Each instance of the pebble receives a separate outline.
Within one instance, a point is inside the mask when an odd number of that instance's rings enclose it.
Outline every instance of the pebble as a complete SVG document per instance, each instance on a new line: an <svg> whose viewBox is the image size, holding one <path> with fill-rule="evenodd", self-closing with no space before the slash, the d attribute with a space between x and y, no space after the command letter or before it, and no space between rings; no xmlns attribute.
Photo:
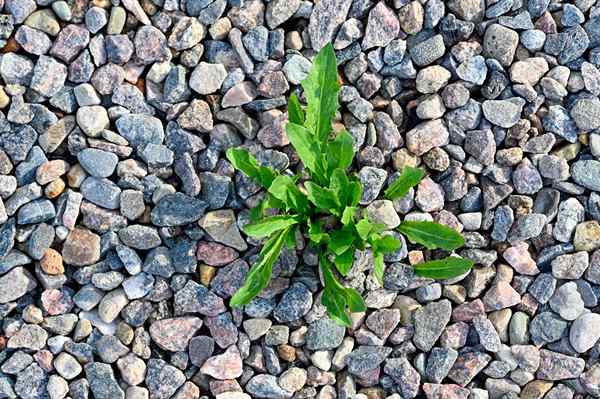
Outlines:
<svg viewBox="0 0 600 399"><path fill-rule="evenodd" d="M578 290L577 289L577 285L573 282L566 282L556 290L549 302L551 308L561 316L564 320L574 320L584 311L584 303Z"/></svg>
<svg viewBox="0 0 600 399"><path fill-rule="evenodd" d="M306 337L306 344L308 349L313 350L325 350L337 348L343 341L345 329L334 321L327 317L324 317L310 324L308 330Z"/></svg>

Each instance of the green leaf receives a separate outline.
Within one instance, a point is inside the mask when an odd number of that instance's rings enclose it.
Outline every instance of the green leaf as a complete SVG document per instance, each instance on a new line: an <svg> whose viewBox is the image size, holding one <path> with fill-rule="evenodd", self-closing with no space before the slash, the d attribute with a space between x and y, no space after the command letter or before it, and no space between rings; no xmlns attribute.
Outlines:
<svg viewBox="0 0 600 399"><path fill-rule="evenodd" d="M400 241L394 237L390 235L383 235L374 240L371 244L374 251L382 253L388 253L393 252L399 249L401 245Z"/></svg>
<svg viewBox="0 0 600 399"><path fill-rule="evenodd" d="M315 183L309 181L305 183L308 199L318 208L329 211L336 216L340 216L340 209L341 205L337 196L333 190L326 188L321 187Z"/></svg>
<svg viewBox="0 0 600 399"><path fill-rule="evenodd" d="M423 277L435 279L447 279L459 276L465 273L472 268L473 264L471 260L459 257L451 256L443 259L430 261L414 265L413 268L416 275Z"/></svg>
<svg viewBox="0 0 600 399"><path fill-rule="evenodd" d="M247 150L240 148L229 148L226 153L227 158L235 168L241 171L249 177L256 181L265 188L269 187L276 176L276 172L266 167L258 165L256 160Z"/></svg>
<svg viewBox="0 0 600 399"><path fill-rule="evenodd" d="M348 204L352 206L358 206L359 203L362 195L362 187L360 182L356 179L352 179L349 186L349 189Z"/></svg>
<svg viewBox="0 0 600 399"><path fill-rule="evenodd" d="M267 241L263 247L259 256L258 262L253 265L246 277L244 284L235 294L230 301L230 305L234 307L242 306L247 304L265 288L267 287L270 281L272 271L272 267L279 255L287 235L292 226L278 232L269 239Z"/></svg>
<svg viewBox="0 0 600 399"><path fill-rule="evenodd" d="M368 239L373 228L373 226L371 222L369 222L366 218L362 218L355 226L356 230L360 238L364 241Z"/></svg>
<svg viewBox="0 0 600 399"><path fill-rule="evenodd" d="M264 238L280 230L282 230L288 227L296 224L300 221L300 217L296 215L276 215L278 216L267 217L256 222L250 223L243 227L243 231L248 235L255 238Z"/></svg>
<svg viewBox="0 0 600 399"><path fill-rule="evenodd" d="M383 253L373 251L374 263L374 274L377 280L381 286L383 286L384 264L384 257Z"/></svg>
<svg viewBox="0 0 600 399"><path fill-rule="evenodd" d="M401 223L398 230L402 233L410 240L424 246L429 249L435 249L439 248L450 251L463 246L464 240L460 233L451 228L438 223L426 221L406 221Z"/></svg>
<svg viewBox="0 0 600 399"><path fill-rule="evenodd" d="M296 245L296 232L299 226L295 225L290 229L288 229L288 232L285 237L284 243L288 249L295 249Z"/></svg>
<svg viewBox="0 0 600 399"><path fill-rule="evenodd" d="M346 288L346 295L348 299L348 305L351 312L365 312L367 308L362 298L358 292L353 288Z"/></svg>
<svg viewBox="0 0 600 399"><path fill-rule="evenodd" d="M346 251L351 247L354 240L354 236L351 231L345 226L339 230L335 230L330 233L330 240L328 246L329 250L337 255L340 255Z"/></svg>
<svg viewBox="0 0 600 399"><path fill-rule="evenodd" d="M342 206L349 206L356 207L360 200L362 193L361 184L353 176L349 178L345 170L338 168L332 172L330 180L330 187L336 194Z"/></svg>
<svg viewBox="0 0 600 399"><path fill-rule="evenodd" d="M289 122L299 125L303 125L305 120L304 112L301 107L298 99L296 95L292 94L289 98L288 103L288 118Z"/></svg>
<svg viewBox="0 0 600 399"><path fill-rule="evenodd" d="M355 215L358 209L357 207L353 206L346 206L342 214L341 220L342 224L346 225L350 224L354 222Z"/></svg>
<svg viewBox="0 0 600 399"><path fill-rule="evenodd" d="M424 171L418 168L408 167L404 167L402 174L384 191L385 198L392 200L402 197L407 194L410 189L418 184L422 179L426 175Z"/></svg>
<svg viewBox="0 0 600 399"><path fill-rule="evenodd" d="M378 223L372 223L366 218L362 218L356 225L356 230L359 236L362 240L366 241L374 234L378 234L386 230L386 226L382 224Z"/></svg>
<svg viewBox="0 0 600 399"><path fill-rule="evenodd" d="M351 247L341 254L335 257L335 264L337 269L342 276L346 276L350 270L352 266L354 257L354 248Z"/></svg>
<svg viewBox="0 0 600 399"><path fill-rule="evenodd" d="M322 225L320 222L316 222L309 219L308 222L309 227L308 234L309 238L312 242L316 244L325 243L329 241L329 235L322 229Z"/></svg>
<svg viewBox="0 0 600 399"><path fill-rule="evenodd" d="M323 274L324 284L324 289L322 297L322 304L326 307L329 317L344 326L351 326L351 319L347 310L351 312L362 312L367 309L361 297L355 289L345 287L338 281L333 272L331 263L324 256L320 256L320 263Z"/></svg>
<svg viewBox="0 0 600 399"><path fill-rule="evenodd" d="M338 134L334 140L328 142L327 147L327 158L328 170L329 176L335 169L340 169L344 171L351 165L354 157L353 138L345 129Z"/></svg>
<svg viewBox="0 0 600 399"><path fill-rule="evenodd" d="M310 206L306 197L299 189L294 181L290 176L285 175L281 175L276 177L271 185L268 189L268 191L271 195L284 204L288 210L294 210L302 215L306 215L309 211Z"/></svg>
<svg viewBox="0 0 600 399"><path fill-rule="evenodd" d="M312 172L315 177L320 177L319 181L324 181L324 172L321 151L314 137L308 129L303 126L289 122L286 126L287 135L290 142L296 151L300 159L308 170Z"/></svg>
<svg viewBox="0 0 600 399"><path fill-rule="evenodd" d="M322 303L326 308L329 317L337 323L346 327L350 327L352 324L350 317L345 310L345 305L344 298L329 290L324 290L322 297Z"/></svg>
<svg viewBox="0 0 600 399"><path fill-rule="evenodd" d="M331 125L336 112L339 106L338 99L338 95L340 87L337 81L338 76L337 71L337 64L334 50L332 44L330 43L323 47L315 58L311 69L306 79L301 82L307 101L305 126L313 132L319 143L323 143L331 131Z"/></svg>

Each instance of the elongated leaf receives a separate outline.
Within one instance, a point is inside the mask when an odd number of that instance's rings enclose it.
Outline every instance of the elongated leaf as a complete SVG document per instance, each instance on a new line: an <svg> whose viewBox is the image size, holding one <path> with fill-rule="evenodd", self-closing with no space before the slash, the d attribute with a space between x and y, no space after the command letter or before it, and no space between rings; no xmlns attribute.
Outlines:
<svg viewBox="0 0 600 399"><path fill-rule="evenodd" d="M336 112L339 106L338 99L338 95L340 87L337 81L338 76L336 59L333 47L330 43L323 47L313 61L313 65L306 79L301 82L307 101L305 126L313 132L319 143L324 142L331 130L331 125Z"/></svg>
<svg viewBox="0 0 600 399"><path fill-rule="evenodd" d="M391 200L402 197L407 194L410 189L418 184L422 179L425 175L424 171L418 168L405 167L401 175L385 190L384 194L386 198Z"/></svg>
<svg viewBox="0 0 600 399"><path fill-rule="evenodd" d="M347 309L351 312L358 312L367 310L364 302L358 293L353 289L345 287L338 281L333 272L331 263L324 256L320 256L320 264L323 272L324 284L324 289L322 297L322 304L326 307L329 317L344 326L351 326L351 320Z"/></svg>
<svg viewBox="0 0 600 399"><path fill-rule="evenodd" d="M309 219L308 222L309 227L308 234L310 241L316 244L325 243L329 242L329 235L324 231L320 222L314 221Z"/></svg>
<svg viewBox="0 0 600 399"><path fill-rule="evenodd" d="M324 290L322 297L322 303L326 308L329 317L337 323L343 326L350 327L352 324L349 314L345 310L345 298L329 290Z"/></svg>
<svg viewBox="0 0 600 399"><path fill-rule="evenodd" d="M464 240L460 233L444 225L438 223L425 221L406 221L401 223L398 230L402 233L410 240L414 242L422 245L429 249L437 249L439 248L450 251L463 246Z"/></svg>
<svg viewBox="0 0 600 399"><path fill-rule="evenodd" d="M342 224L347 225L353 223L354 223L354 218L358 208L353 206L346 206L342 214L341 220Z"/></svg>
<svg viewBox="0 0 600 399"><path fill-rule="evenodd" d="M271 277L272 267L279 255L287 235L292 226L278 232L274 235L266 242L261 251L258 262L253 265L246 277L244 284L235 294L230 301L230 306L237 307L246 305L264 289L268 286Z"/></svg>
<svg viewBox="0 0 600 399"><path fill-rule="evenodd" d="M256 181L265 188L268 188L277 175L274 171L266 167L258 165L256 160L247 150L240 148L229 148L226 153L227 158L235 168L241 171L249 177Z"/></svg>
<svg viewBox="0 0 600 399"><path fill-rule="evenodd" d="M359 203L362 192L361 185L353 176L349 178L346 171L340 168L337 168L332 172L330 180L330 187L336 194L342 206L349 206L356 207Z"/></svg>
<svg viewBox="0 0 600 399"><path fill-rule="evenodd" d="M305 183L308 199L318 208L329 211L335 215L340 216L340 209L341 205L337 196L334 191L328 188L324 188L312 182L309 181Z"/></svg>
<svg viewBox="0 0 600 399"><path fill-rule="evenodd" d="M359 204L362 194L362 187L358 179L355 178L350 180L349 190L348 205L350 205L355 207Z"/></svg>
<svg viewBox="0 0 600 399"><path fill-rule="evenodd" d="M350 270L352 266L354 257L354 249L351 247L341 254L335 257L335 264L337 269L342 276L346 276Z"/></svg>
<svg viewBox="0 0 600 399"><path fill-rule="evenodd" d="M297 243L296 240L296 233L298 229L298 225L293 225L289 228L284 240L284 245L289 249L295 249Z"/></svg>
<svg viewBox="0 0 600 399"><path fill-rule="evenodd" d="M305 194L300 191L291 177L284 175L280 175L275 178L268 190L271 195L284 204L287 210L293 210L302 215L308 214L309 208L309 204Z"/></svg>
<svg viewBox="0 0 600 399"><path fill-rule="evenodd" d="M327 143L327 158L328 170L329 176L336 169L346 170L352 163L354 157L353 138L345 129L338 134L334 140Z"/></svg>
<svg viewBox="0 0 600 399"><path fill-rule="evenodd" d="M437 279L447 279L459 276L465 273L472 268L473 264L471 260L459 257L451 256L443 259L430 261L418 264L413 266L415 274L422 277Z"/></svg>
<svg viewBox="0 0 600 399"><path fill-rule="evenodd" d="M246 225L243 229L246 234L255 238L264 238L280 230L282 230L288 227L296 224L300 221L300 217L296 215L278 215L276 216L268 217Z"/></svg>
<svg viewBox="0 0 600 399"><path fill-rule="evenodd" d="M315 138L309 130L303 126L289 122L286 126L287 135L290 142L296 151L300 159L308 170L312 172L315 178L320 177L317 181L323 181L324 177L324 172L322 157L320 148Z"/></svg>
<svg viewBox="0 0 600 399"><path fill-rule="evenodd" d="M289 98L288 103L288 118L289 122L299 125L303 125L305 121L304 113L301 107L298 99L296 95L292 94Z"/></svg>
<svg viewBox="0 0 600 399"><path fill-rule="evenodd" d="M363 312L367 309L365 304L362 298L358 292L353 288L346 288L346 293L348 300L348 304L350 311L354 313L357 312Z"/></svg>
<svg viewBox="0 0 600 399"><path fill-rule="evenodd" d="M381 286L383 286L384 264L384 257L383 253L379 252L375 252L373 253L374 261L374 275Z"/></svg>

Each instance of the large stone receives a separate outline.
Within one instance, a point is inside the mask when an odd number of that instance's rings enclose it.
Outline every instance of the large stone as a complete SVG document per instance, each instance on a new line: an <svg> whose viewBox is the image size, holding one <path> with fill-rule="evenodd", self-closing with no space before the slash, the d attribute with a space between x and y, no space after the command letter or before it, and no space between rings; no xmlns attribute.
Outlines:
<svg viewBox="0 0 600 399"><path fill-rule="evenodd" d="M35 278L25 269L22 267L17 267L0 277L0 303L2 304L14 301L25 295L28 292L32 290L37 286Z"/></svg>
<svg viewBox="0 0 600 399"><path fill-rule="evenodd" d="M151 215L152 224L159 226L180 226L192 223L198 220L203 216L204 212L208 205L203 201L186 195L182 193L176 193L163 196L153 209Z"/></svg>
<svg viewBox="0 0 600 399"><path fill-rule="evenodd" d="M437 119L430 121L424 122L418 125L410 131L406 133L406 144L408 149L415 155L419 156L424 154L433 148L439 147L448 144L449 138L449 133L447 127L441 119Z"/></svg>
<svg viewBox="0 0 600 399"><path fill-rule="evenodd" d="M421 308L417 309L414 315L414 324L415 330L413 340L416 347L424 351L429 351L433 346L442 333L450 319L452 308L449 300L442 300L442 301L431 303Z"/></svg>
<svg viewBox="0 0 600 399"><path fill-rule="evenodd" d="M334 36L339 26L345 21L352 2L351 0L322 0L315 5L310 16L308 31L313 49L318 51L329 42L333 42Z"/></svg>
<svg viewBox="0 0 600 399"><path fill-rule="evenodd" d="M173 352L186 351L189 341L202 326L202 320L196 317L181 317L158 320L150 325L149 332L154 342L163 349Z"/></svg>
<svg viewBox="0 0 600 399"><path fill-rule="evenodd" d="M76 228L70 232L65 241L62 252L63 261L67 264L78 266L84 266L92 264L96 262L100 259L100 237L96 234L84 228Z"/></svg>

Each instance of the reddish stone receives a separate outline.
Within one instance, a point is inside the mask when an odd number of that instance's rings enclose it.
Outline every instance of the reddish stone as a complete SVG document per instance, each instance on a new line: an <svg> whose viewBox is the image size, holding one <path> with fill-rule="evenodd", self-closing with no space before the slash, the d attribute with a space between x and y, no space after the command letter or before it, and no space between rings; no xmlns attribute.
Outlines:
<svg viewBox="0 0 600 399"><path fill-rule="evenodd" d="M155 322L149 327L149 332L153 341L162 349L174 352L178 352L187 350L189 341L202 326L202 319L195 317L181 317L177 318L164 319Z"/></svg>
<svg viewBox="0 0 600 399"><path fill-rule="evenodd" d="M50 351L46 350L40 350L33 355L34 358L40 367L47 372L50 372L54 370L53 364L52 364L54 357L52 353Z"/></svg>
<svg viewBox="0 0 600 399"><path fill-rule="evenodd" d="M69 292L65 290L51 289L43 292L41 296L41 301L42 307L50 316L65 314L73 308L74 304L71 296Z"/></svg>
<svg viewBox="0 0 600 399"><path fill-rule="evenodd" d="M513 267L515 271L521 274L530 275L536 275L540 272L535 262L532 258L528 250L528 243L520 243L516 245L509 248L504 251L503 256L508 263Z"/></svg>
<svg viewBox="0 0 600 399"><path fill-rule="evenodd" d="M63 274L64 272L62 257L59 252L49 247L45 252L40 262L40 267L46 274L53 275Z"/></svg>
<svg viewBox="0 0 600 399"><path fill-rule="evenodd" d="M479 298L474 301L462 304L456 307L453 311L452 316L453 320L458 321L470 322L474 318L481 315L485 315L484 304Z"/></svg>
<svg viewBox="0 0 600 399"><path fill-rule="evenodd" d="M469 389L463 388L458 385L452 384L438 384L426 383L423 385L423 389L428 399L467 399L470 393Z"/></svg>
<svg viewBox="0 0 600 399"><path fill-rule="evenodd" d="M228 264L237 259L239 255L237 251L231 248L221 244L213 242L204 242L202 241L198 243L197 254L197 259L211 266L222 266Z"/></svg>
<svg viewBox="0 0 600 399"><path fill-rule="evenodd" d="M482 352L467 352L459 355L448 375L448 378L462 386L466 386L476 375L484 369L491 360L492 357Z"/></svg>
<svg viewBox="0 0 600 399"><path fill-rule="evenodd" d="M232 345L222 354L214 356L208 359L200 369L201 372L219 380L228 380L237 378L241 376L243 371L242 366L242 360L238 348L234 345Z"/></svg>

